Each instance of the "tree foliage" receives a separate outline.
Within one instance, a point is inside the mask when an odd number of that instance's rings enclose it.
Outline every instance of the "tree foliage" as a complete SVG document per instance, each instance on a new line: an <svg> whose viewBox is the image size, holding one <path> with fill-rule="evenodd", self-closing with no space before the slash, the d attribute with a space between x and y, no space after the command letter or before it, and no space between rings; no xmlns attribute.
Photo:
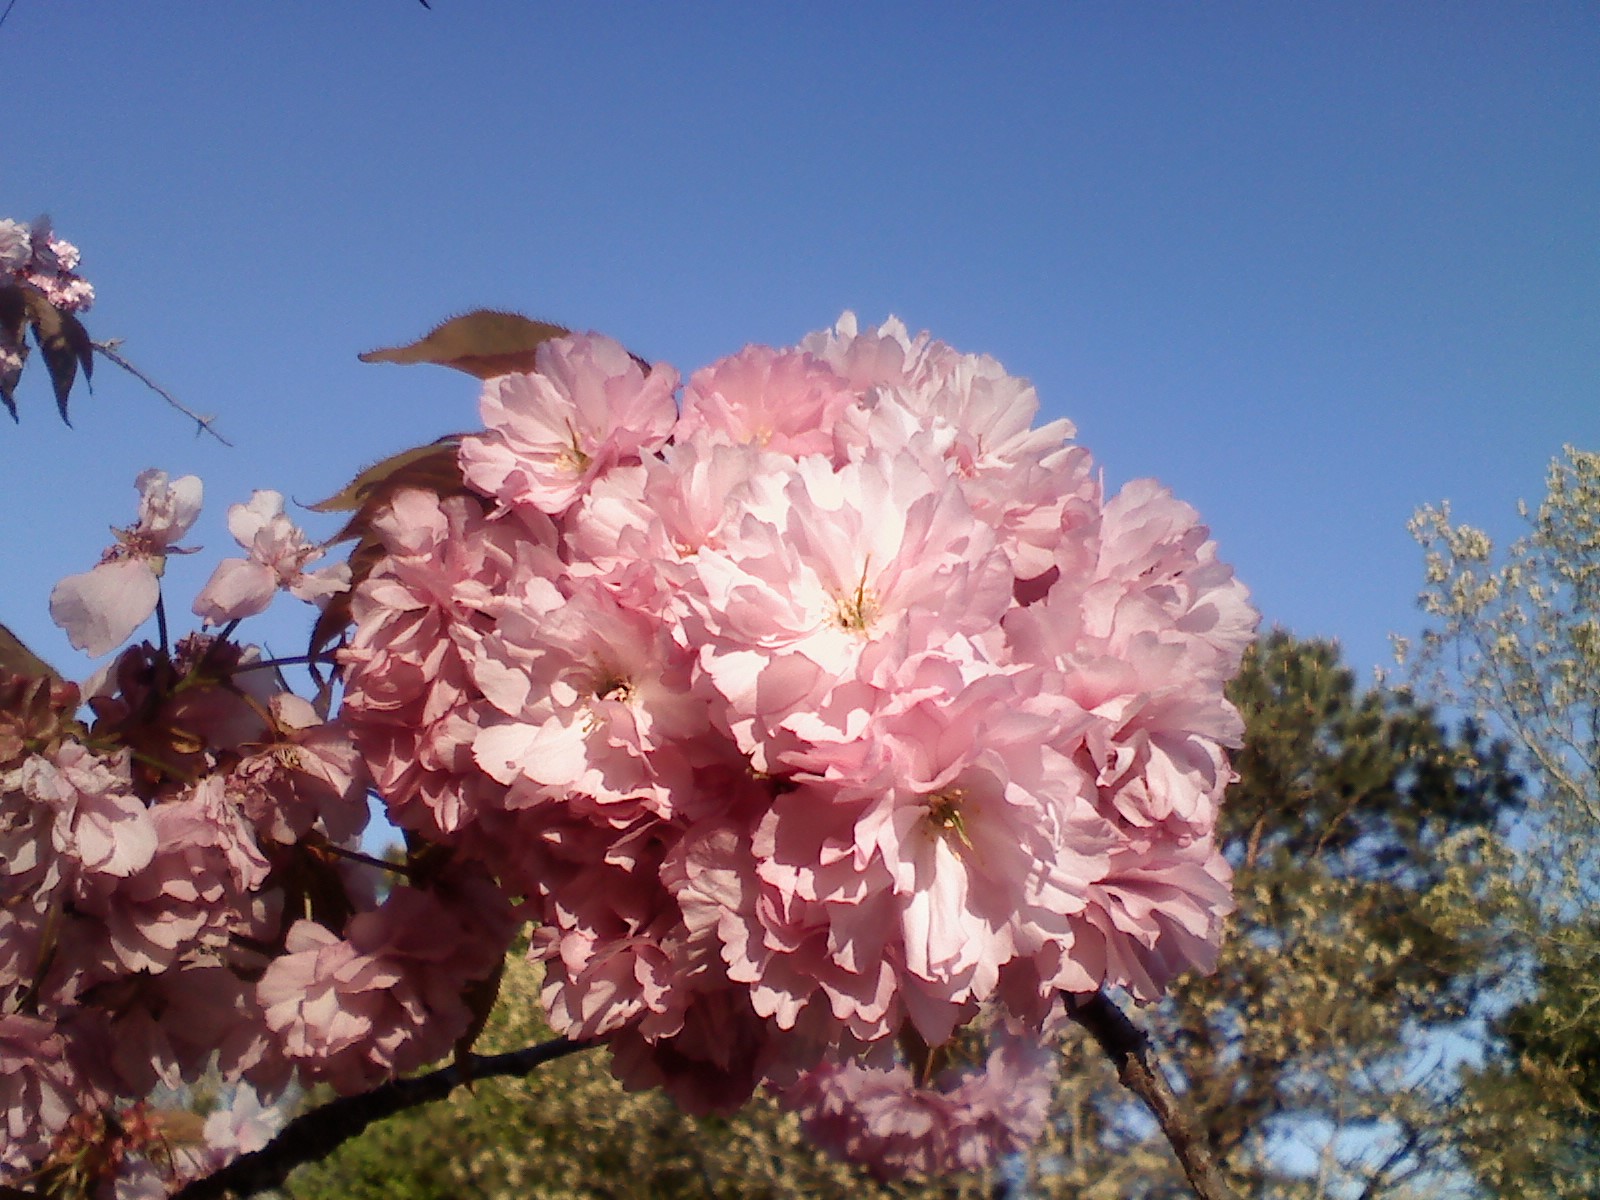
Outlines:
<svg viewBox="0 0 1600 1200"><path fill-rule="evenodd" d="M1509 1002L1494 1024L1499 1050L1471 1079L1464 1119L1474 1131L1467 1154L1478 1177L1496 1196L1588 1197L1600 1191L1600 893L1600 455L1568 447L1547 472L1547 496L1537 509L1521 508L1529 529L1500 555L1484 531L1453 521L1449 506L1421 510L1412 528L1427 554L1427 583L1421 602L1433 620L1415 663L1420 679L1511 741L1516 762L1529 779L1529 804L1510 841L1511 853L1498 887L1483 897L1475 919L1503 930L1512 947Z"/></svg>

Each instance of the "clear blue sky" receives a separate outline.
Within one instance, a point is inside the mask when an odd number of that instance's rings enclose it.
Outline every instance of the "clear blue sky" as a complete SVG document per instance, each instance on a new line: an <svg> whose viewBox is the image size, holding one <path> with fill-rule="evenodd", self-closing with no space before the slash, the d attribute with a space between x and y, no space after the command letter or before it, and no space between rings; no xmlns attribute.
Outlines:
<svg viewBox="0 0 1600 1200"><path fill-rule="evenodd" d="M320 499L367 461L476 421L473 382L440 369L361 366L356 351L410 339L453 311L497 305L616 335L641 354L690 369L753 340L787 345L850 307L871 321L891 312L963 349L990 352L1037 384L1048 416L1071 416L1113 483L1153 474L1200 508L1270 622L1341 639L1361 669L1386 660L1388 631L1415 629L1420 560L1404 529L1415 505L1449 496L1463 515L1506 535L1564 441L1600 449L1600 8L1591 3L1323 4L553 4L501 0L259 0L255 3L16 0L0 29L7 107L0 161L0 217L51 212L100 292L87 323L192 406L215 415L238 449L214 446L108 363L61 428L40 370L23 382L21 427L0 426L2 619L72 675L88 669L47 621L46 598L57 577L86 568L133 509L132 477L146 465L205 477L209 511L195 537L209 552L172 568L179 609L229 542L222 515L257 486ZM266 628L280 653L300 636L293 612Z"/></svg>

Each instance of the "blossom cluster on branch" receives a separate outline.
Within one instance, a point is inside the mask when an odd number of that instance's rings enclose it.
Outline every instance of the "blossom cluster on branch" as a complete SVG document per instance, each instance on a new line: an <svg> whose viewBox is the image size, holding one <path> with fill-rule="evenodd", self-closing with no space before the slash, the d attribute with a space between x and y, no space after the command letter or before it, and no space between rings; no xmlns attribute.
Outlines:
<svg viewBox="0 0 1600 1200"><path fill-rule="evenodd" d="M491 379L481 400L486 432L461 441L462 492L399 490L371 524L382 553L354 594L343 716L397 824L483 865L531 906L551 1023L567 1037L608 1040L625 1083L663 1087L696 1111L737 1107L759 1083L792 1084L828 1056L885 1060L908 1041L936 1049L988 1009L1037 1030L1058 1016L1061 994L1115 985L1152 1000L1178 971L1210 966L1228 904L1228 870L1211 837L1241 722L1222 692L1254 630L1255 614L1192 510L1145 481L1109 500L1066 421L1034 429L1035 393L986 357L965 355L893 322L862 331L850 317L790 350L751 347L690 377L678 405L674 372L643 366L606 337L576 335L540 345L535 371Z"/></svg>
<svg viewBox="0 0 1600 1200"><path fill-rule="evenodd" d="M24 335L30 328L50 370L63 420L66 416L66 401L79 366L87 376L91 369L91 344L75 314L88 310L95 298L93 286L77 272L81 254L76 246L56 236L50 218L41 216L28 225L9 219L0 219L0 400L15 419L14 394L30 351Z"/></svg>
<svg viewBox="0 0 1600 1200"><path fill-rule="evenodd" d="M192 522L200 482L141 475L141 516L94 569L59 585L51 609L80 647L105 653L157 612L162 643L128 647L83 698L71 685L14 678L0 729L0 1041L12 1118L0 1159L15 1178L61 1167L73 1113L104 1112L211 1067L270 1096L295 1079L358 1092L464 1046L493 999L497 964L526 919L552 1026L573 1040L604 1042L629 1087L662 1087L695 1112L729 1112L766 1085L797 1109L819 1140L889 1173L973 1168L1038 1132L1051 1074L1036 1042L1063 1017L1063 997L1113 986L1152 1001L1178 972L1211 967L1229 903L1229 872L1212 835L1242 723L1222 693L1255 629L1255 612L1194 511L1148 480L1109 496L1067 421L1037 427L1034 389L986 357L960 353L893 320L864 330L850 316L792 348L750 347L681 380L601 335L544 336L520 370L483 369L482 432L442 443L362 490L349 564L306 570L325 550L292 525L272 491L231 509L229 527L249 555L220 565L193 608L213 629L166 647L160 564ZM343 694L337 713L293 695L231 634L282 589L315 603ZM358 850L369 788L407 839L390 879Z"/></svg>

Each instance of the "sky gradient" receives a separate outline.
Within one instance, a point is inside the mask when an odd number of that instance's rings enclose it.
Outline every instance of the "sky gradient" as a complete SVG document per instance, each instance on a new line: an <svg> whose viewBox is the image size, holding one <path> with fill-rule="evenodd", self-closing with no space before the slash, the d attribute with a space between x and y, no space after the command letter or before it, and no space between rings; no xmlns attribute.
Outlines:
<svg viewBox="0 0 1600 1200"><path fill-rule="evenodd" d="M502 306L615 337L687 372L750 341L790 344L851 308L869 323L892 313L963 350L988 352L1038 386L1045 418L1070 416L1112 485L1150 474L1198 508L1270 623L1341 640L1359 670L1386 661L1388 633L1414 631L1421 560L1404 527L1416 505L1449 497L1460 515L1507 537L1563 442L1600 449L1600 9L1592 4L1028 5L556 5L508 0L275 0L270 4L16 0L0 29L0 74L14 81L0 174L0 217L51 213L100 295L85 324L220 427L237 448L217 446L105 362L62 428L38 366L22 384L20 426L0 427L5 623L70 676L88 671L45 612L52 583L93 564L114 525L134 519L133 477L147 465L205 478L208 512L190 539L207 552L171 566L171 605L181 612L230 542L225 507L266 486L306 502L334 492L361 464L476 422L474 382L445 370L360 365L356 352L412 339L445 315ZM252 631L286 653L306 623L288 602Z"/></svg>

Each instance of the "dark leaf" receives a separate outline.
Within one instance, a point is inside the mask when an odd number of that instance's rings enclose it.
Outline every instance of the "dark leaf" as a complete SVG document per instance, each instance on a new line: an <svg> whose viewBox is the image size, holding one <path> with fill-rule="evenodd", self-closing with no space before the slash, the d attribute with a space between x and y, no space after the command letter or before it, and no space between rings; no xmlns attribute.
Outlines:
<svg viewBox="0 0 1600 1200"><path fill-rule="evenodd" d="M24 295L35 338L50 373L59 411L64 422L70 425L68 414L68 399L80 364L86 380L92 375L93 344L86 330L73 314L56 308L40 293L29 290Z"/></svg>
<svg viewBox="0 0 1600 1200"><path fill-rule="evenodd" d="M498 998L504 973L504 959L502 958L487 978L473 982L467 986L462 997L472 1015L469 1025L454 1044L455 1063L466 1072L470 1070L469 1053L483 1031Z"/></svg>
<svg viewBox="0 0 1600 1200"><path fill-rule="evenodd" d="M15 350L20 361L26 357L28 350L23 337L28 318L28 307L23 289L14 285L0 287L0 346L7 346ZM0 396L15 421L18 417L14 399L14 392L21 375L21 361L13 368L0 370Z"/></svg>

